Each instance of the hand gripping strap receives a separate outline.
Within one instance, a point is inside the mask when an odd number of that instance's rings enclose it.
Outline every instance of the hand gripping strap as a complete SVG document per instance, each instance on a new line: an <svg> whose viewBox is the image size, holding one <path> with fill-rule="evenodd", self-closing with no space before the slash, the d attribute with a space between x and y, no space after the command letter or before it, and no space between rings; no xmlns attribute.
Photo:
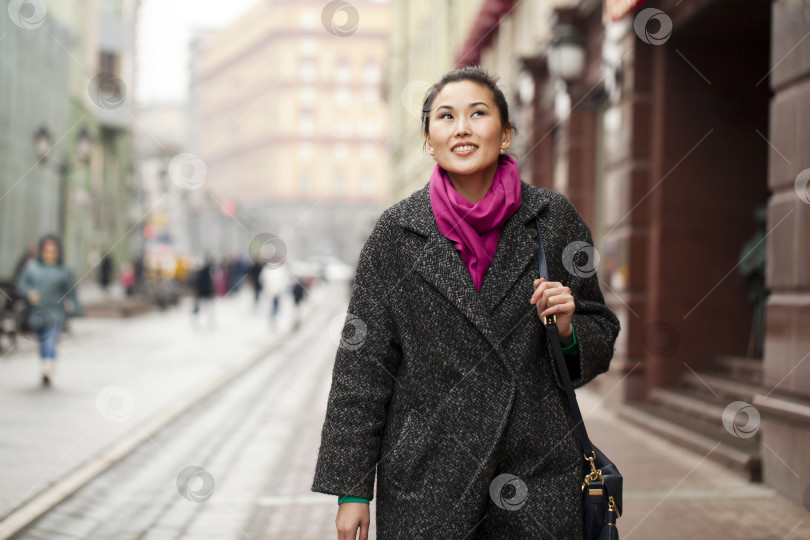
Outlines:
<svg viewBox="0 0 810 540"><path fill-rule="evenodd" d="M546 330L550 340L556 361L557 369L565 390L576 425L585 458L586 459L593 457L593 449L588 436L581 413L571 382L559 341L558 333L558 329L555 322L548 322L546 325ZM536 221L535 226L537 233L535 240L539 248L537 253L540 276L549 281L549 279L544 251L540 231Z"/></svg>

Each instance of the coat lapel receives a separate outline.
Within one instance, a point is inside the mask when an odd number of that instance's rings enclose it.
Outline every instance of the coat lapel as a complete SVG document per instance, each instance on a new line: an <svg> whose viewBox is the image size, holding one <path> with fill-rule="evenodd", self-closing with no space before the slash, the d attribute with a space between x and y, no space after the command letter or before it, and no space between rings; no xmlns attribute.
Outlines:
<svg viewBox="0 0 810 540"><path fill-rule="evenodd" d="M414 254L415 264L413 269L450 301L453 306L466 316L486 338L498 353L502 353L500 345L503 336L499 336L491 319L491 314L534 257L536 250L534 239L529 235L526 226L544 208L548 201L537 190L522 182L521 206L504 224L495 255L485 276L481 291L476 290L473 281L452 241L442 235L438 228L430 203L429 183L406 200L400 219L401 226L427 237L419 252Z"/></svg>
<svg viewBox="0 0 810 540"><path fill-rule="evenodd" d="M536 262L537 245L531 233L534 219L545 207L549 201L538 192L522 182L521 204L517 211L506 221L502 229L497 248L483 281L482 287L479 293L488 313L492 314L531 262Z"/></svg>
<svg viewBox="0 0 810 540"><path fill-rule="evenodd" d="M412 255L416 262L413 268L417 273L435 288L458 310L465 315L496 349L500 350L497 337L487 315L486 310L458 251L451 240L440 233L430 204L429 183L407 200L406 207L402 213L401 225L426 237L418 252Z"/></svg>

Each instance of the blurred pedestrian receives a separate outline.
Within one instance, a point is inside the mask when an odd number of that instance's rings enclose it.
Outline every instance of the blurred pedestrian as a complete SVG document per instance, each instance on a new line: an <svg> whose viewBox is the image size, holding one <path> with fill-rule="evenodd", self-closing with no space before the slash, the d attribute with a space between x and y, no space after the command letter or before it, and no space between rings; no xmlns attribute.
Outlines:
<svg viewBox="0 0 810 540"><path fill-rule="evenodd" d="M135 280L133 290L139 292L143 292L144 282L145 265L144 258L144 254L140 253L133 261L133 268Z"/></svg>
<svg viewBox="0 0 810 540"><path fill-rule="evenodd" d="M199 327L201 316L201 312L205 309L211 329L215 326L214 309L215 303L213 299L215 294L213 261L210 257L206 257L204 264L198 271L195 277L195 300L193 310L195 325Z"/></svg>
<svg viewBox="0 0 810 540"><path fill-rule="evenodd" d="M65 307L65 299L71 303L70 313L74 316L83 316L83 310L76 293L76 285L72 272L63 265L61 243L56 235L47 235L40 240L36 261L28 266L18 278L17 287L20 294L26 297L30 306L27 316L27 322L30 329L35 332L40 344L41 370L41 381L44 386L49 386L54 372L56 359L56 350L60 334L67 319L68 311Z"/></svg>
<svg viewBox="0 0 810 540"><path fill-rule="evenodd" d="M133 296L134 291L135 281L135 274L133 266L129 263L124 263L121 268L119 279L127 297Z"/></svg>
<svg viewBox="0 0 810 540"><path fill-rule="evenodd" d="M278 317L282 295L288 290L290 279L289 271L286 266L272 266L266 269L261 273L262 289L264 293L270 298L270 314L271 326L274 331L278 328Z"/></svg>
<svg viewBox="0 0 810 540"><path fill-rule="evenodd" d="M228 288L229 280L229 275L228 266L223 260L223 263L219 265L212 265L214 281L214 290L217 297L223 297L231 290Z"/></svg>
<svg viewBox="0 0 810 540"><path fill-rule="evenodd" d="M263 285L261 278L262 272L264 268L264 263L258 258L253 261L248 273L254 288L254 307L258 305Z"/></svg>
<svg viewBox="0 0 810 540"><path fill-rule="evenodd" d="M295 316L295 322L294 324L295 328L298 328L300 324L301 314L301 303L305 295L306 290L300 279L296 281L292 288L292 293L294 302Z"/></svg>
<svg viewBox="0 0 810 540"><path fill-rule="evenodd" d="M108 252L102 258L100 262L99 273L99 283L104 293L107 294L109 286L112 280L113 268L113 261L111 256Z"/></svg>

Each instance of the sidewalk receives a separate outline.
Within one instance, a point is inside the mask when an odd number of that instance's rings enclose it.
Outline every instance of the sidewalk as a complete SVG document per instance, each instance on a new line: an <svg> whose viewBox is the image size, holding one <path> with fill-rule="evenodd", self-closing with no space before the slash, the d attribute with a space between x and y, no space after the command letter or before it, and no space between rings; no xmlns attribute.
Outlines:
<svg viewBox="0 0 810 540"><path fill-rule="evenodd" d="M699 454L682 448L619 419L612 412L601 409L598 396L586 390L576 392L590 437L600 449L616 463L624 478L624 511L617 524L622 540L670 539L709 540L794 540L810 538L810 511L763 484L750 483L746 479Z"/></svg>
<svg viewBox="0 0 810 540"><path fill-rule="evenodd" d="M21 340L20 347L0 360L0 423L3 433L0 461L7 465L0 470L0 530L32 506L43 506L43 494L52 494L57 499L65 496L63 484L80 482L79 470L85 479L95 471L104 469L202 396L255 361L287 336L293 325L292 297L286 294L279 309L279 329L271 330L268 299L264 299L255 310L251 290L245 286L233 297L217 299L214 330L203 316L197 329L192 322L190 299L184 299L178 308L127 319L73 319L71 333L64 335L58 350L57 367L52 388L41 388L36 343ZM303 317L315 308L328 285L311 290L312 298L304 301Z"/></svg>

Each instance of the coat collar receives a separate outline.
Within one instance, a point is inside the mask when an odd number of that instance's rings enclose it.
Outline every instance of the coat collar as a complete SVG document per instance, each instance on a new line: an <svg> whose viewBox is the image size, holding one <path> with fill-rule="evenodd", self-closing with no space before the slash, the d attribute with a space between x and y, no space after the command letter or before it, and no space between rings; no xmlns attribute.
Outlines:
<svg viewBox="0 0 810 540"><path fill-rule="evenodd" d="M440 233L430 204L429 183L402 202L398 220L402 227L427 238L419 252L412 254L416 262L413 269L440 292L484 334L496 350L500 350L499 344L508 329L501 328L492 318L492 314L535 256L538 247L529 231L533 226L533 219L540 216L549 203L548 192L521 181L521 204L515 212L503 225L496 252L485 275L481 290L476 290L473 281L452 241ZM528 293L525 306L530 306Z"/></svg>

